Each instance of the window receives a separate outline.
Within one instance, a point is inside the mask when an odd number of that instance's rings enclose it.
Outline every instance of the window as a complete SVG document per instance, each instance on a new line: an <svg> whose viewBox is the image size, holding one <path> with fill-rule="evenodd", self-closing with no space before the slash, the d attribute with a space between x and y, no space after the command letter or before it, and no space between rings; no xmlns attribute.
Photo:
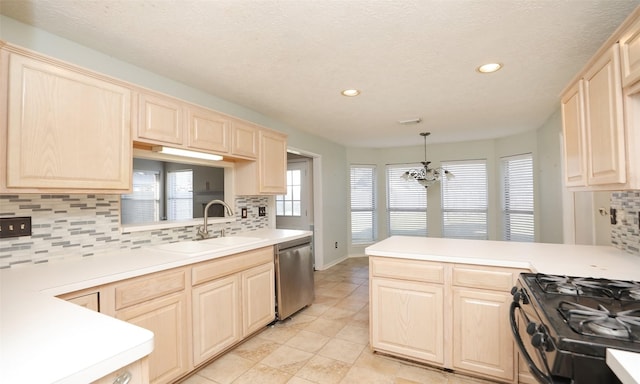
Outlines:
<svg viewBox="0 0 640 384"><path fill-rule="evenodd" d="M351 195L351 235L352 243L369 243L374 241L376 236L375 192L375 167L366 165L355 165L351 167L350 175Z"/></svg>
<svg viewBox="0 0 640 384"><path fill-rule="evenodd" d="M409 181L403 179L402 176L404 172L411 168L419 167L421 165L409 164L401 165L387 165L387 216L389 232L390 236L394 235L427 236L427 197L426 188L413 180Z"/></svg>
<svg viewBox="0 0 640 384"><path fill-rule="evenodd" d="M276 196L276 215L281 216L301 216L301 181L302 171L299 169L294 169L290 170L287 170L286 174L287 184L287 195L280 195Z"/></svg>
<svg viewBox="0 0 640 384"><path fill-rule="evenodd" d="M487 217L488 201L486 160L471 160L469 161L461 161L443 162L442 167L454 175L453 179L442 178L442 201L443 237L452 238L487 239Z"/></svg>
<svg viewBox="0 0 640 384"><path fill-rule="evenodd" d="M133 169L133 182L132 193L122 195L121 200L122 209L121 218L123 224L153 222L159 220L160 204L160 173L147 170L137 170Z"/></svg>
<svg viewBox="0 0 640 384"><path fill-rule="evenodd" d="M533 180L533 160L531 154L524 154L524 155L505 157L501 159L502 197L503 229L503 240L534 242L534 203Z"/></svg>
<svg viewBox="0 0 640 384"><path fill-rule="evenodd" d="M193 171L190 169L186 170L171 171L167 173L167 219L172 220L193 219Z"/></svg>

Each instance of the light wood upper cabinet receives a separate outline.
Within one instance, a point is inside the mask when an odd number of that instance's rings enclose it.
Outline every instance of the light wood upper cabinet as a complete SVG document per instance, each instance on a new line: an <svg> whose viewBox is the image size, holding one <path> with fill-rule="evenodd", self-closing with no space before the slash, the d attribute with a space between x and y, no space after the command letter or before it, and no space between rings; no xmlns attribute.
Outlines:
<svg viewBox="0 0 640 384"><path fill-rule="evenodd" d="M640 189L640 178L637 174L640 170L640 145L636 132L638 128L639 93L634 88L640 78L640 8L637 8L598 51L563 94L562 99L564 146L565 185L573 190L597 191L612 190L631 190Z"/></svg>
<svg viewBox="0 0 640 384"><path fill-rule="evenodd" d="M588 165L587 184L592 185L615 184L624 184L626 180L626 169L625 144L623 120L623 106L619 59L619 46L616 44L597 60L584 76L585 129L587 133L587 153Z"/></svg>
<svg viewBox="0 0 640 384"><path fill-rule="evenodd" d="M287 147L286 136L272 131L268 131L262 130L260 134L259 172L260 178L260 192L274 194L286 194Z"/></svg>
<svg viewBox="0 0 640 384"><path fill-rule="evenodd" d="M241 161L236 163L236 193L239 195L274 195L286 193L287 150L286 135L273 131L261 129L259 133L259 152L257 161Z"/></svg>
<svg viewBox="0 0 640 384"><path fill-rule="evenodd" d="M230 125L228 117L222 115L210 110L190 105L187 110L188 128L188 147L196 149L226 153L230 152Z"/></svg>
<svg viewBox="0 0 640 384"><path fill-rule="evenodd" d="M622 78L622 85L625 87L632 85L640 79L640 17L625 31L620 39L621 60Z"/></svg>
<svg viewBox="0 0 640 384"><path fill-rule="evenodd" d="M586 146L584 135L584 106L583 97L582 80L580 80L566 93L561 102L562 107L563 129L564 140L565 182L566 186L586 186L586 168L587 162L585 150Z"/></svg>
<svg viewBox="0 0 640 384"><path fill-rule="evenodd" d="M232 143L231 154L233 155L245 157L249 159L256 159L258 154L258 135L259 129L251 124L236 120L234 120L232 124Z"/></svg>
<svg viewBox="0 0 640 384"><path fill-rule="evenodd" d="M183 136L184 113L182 103L174 99L160 95L144 92L138 92L138 115L137 128L135 135L135 140L149 141L153 143L182 145L184 141Z"/></svg>
<svg viewBox="0 0 640 384"><path fill-rule="evenodd" d="M0 190L7 192L84 191L127 192L131 187L131 90L110 79L52 59L5 45L1 49L0 115L8 117L0 122L0 133L7 140L1 140L7 163L0 166Z"/></svg>

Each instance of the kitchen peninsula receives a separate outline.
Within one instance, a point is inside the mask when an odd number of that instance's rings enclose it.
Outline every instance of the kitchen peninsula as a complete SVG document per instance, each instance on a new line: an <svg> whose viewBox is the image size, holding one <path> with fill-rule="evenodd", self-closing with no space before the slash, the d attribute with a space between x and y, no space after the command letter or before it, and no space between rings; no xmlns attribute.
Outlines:
<svg viewBox="0 0 640 384"><path fill-rule="evenodd" d="M107 315L88 310L55 297L69 293L147 275L171 270L186 271L194 264L208 266L213 260L240 253L247 256L254 250L266 248L285 241L310 236L309 231L263 229L242 234L256 240L248 244L222 248L207 252L201 245L198 251L192 253L170 252L156 246L112 252L90 257L72 259L0 270L0 382L49 383L89 383L144 357L154 350L154 335L150 331ZM191 275L186 274L184 281L190 291Z"/></svg>
<svg viewBox="0 0 640 384"><path fill-rule="evenodd" d="M640 281L640 261L638 257L612 247L554 244L394 236L366 248L370 267L370 339L372 350L503 382L534 382L514 345L509 318L510 305L514 301L511 291L522 271L564 276L574 276L633 281ZM621 364L613 364L610 357L607 363L620 377L626 377L618 370L626 368Z"/></svg>

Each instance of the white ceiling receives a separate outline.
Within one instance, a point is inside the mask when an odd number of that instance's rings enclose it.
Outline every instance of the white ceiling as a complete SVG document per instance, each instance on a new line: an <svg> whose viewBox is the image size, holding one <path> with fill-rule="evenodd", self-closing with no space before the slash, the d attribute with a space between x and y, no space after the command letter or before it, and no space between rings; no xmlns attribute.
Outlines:
<svg viewBox="0 0 640 384"><path fill-rule="evenodd" d="M259 112L299 130L306 131L346 146L373 148L422 144L421 131L432 131L429 143L461 141L501 137L537 128L558 108L560 92L631 11L639 4L640 0L213 0L152 1L148 0L47 0L25 1L0 0L0 13L220 97ZM481 63L504 62L503 70L485 76L474 71ZM342 88L360 88L361 96L350 99L340 95ZM403 126L396 122L417 117L424 119L419 125Z"/></svg>

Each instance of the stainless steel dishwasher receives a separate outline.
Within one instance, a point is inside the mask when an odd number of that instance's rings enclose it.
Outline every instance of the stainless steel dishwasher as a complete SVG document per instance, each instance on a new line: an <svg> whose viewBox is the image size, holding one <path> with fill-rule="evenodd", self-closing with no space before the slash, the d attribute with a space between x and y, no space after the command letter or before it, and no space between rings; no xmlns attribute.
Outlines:
<svg viewBox="0 0 640 384"><path fill-rule="evenodd" d="M311 244L311 236L278 244L276 248L275 266L276 288L276 311L278 320L283 320L306 306L311 305L314 299L313 254Z"/></svg>

